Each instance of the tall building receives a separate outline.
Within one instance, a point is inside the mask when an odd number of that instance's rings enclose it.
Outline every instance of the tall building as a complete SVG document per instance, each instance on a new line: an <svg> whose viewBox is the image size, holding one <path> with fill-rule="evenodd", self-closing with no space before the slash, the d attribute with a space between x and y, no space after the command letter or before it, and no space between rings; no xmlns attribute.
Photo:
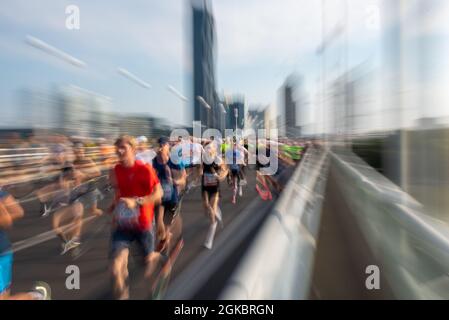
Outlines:
<svg viewBox="0 0 449 320"><path fill-rule="evenodd" d="M96 137L102 137L113 132L115 128L111 123L109 115L106 111L110 108L111 99L102 95L71 85L54 87L50 90L23 89L19 93L19 102L18 111L14 118L18 128L24 128L36 130L49 130L69 135Z"/></svg>
<svg viewBox="0 0 449 320"><path fill-rule="evenodd" d="M273 105L269 105L265 107L264 112L264 129L268 131L273 129L277 129L276 119L273 119L273 110L276 110L276 106Z"/></svg>
<svg viewBox="0 0 449 320"><path fill-rule="evenodd" d="M286 132L287 136L293 136L296 129L297 123L297 105L294 96L295 92L296 82L293 77L289 77L286 82L284 86L284 98L285 118L285 122Z"/></svg>
<svg viewBox="0 0 449 320"><path fill-rule="evenodd" d="M258 129L264 129L265 127L265 110L263 109L257 108L259 109L253 109L248 111L248 115L249 123L246 124L248 128L255 130L256 133Z"/></svg>
<svg viewBox="0 0 449 320"><path fill-rule="evenodd" d="M57 105L61 112L63 128L66 134L71 135L75 135L95 137L101 137L116 130L110 126L110 119L106 111L110 109L112 99L103 95L72 85L60 87L55 93L55 98Z"/></svg>
<svg viewBox="0 0 449 320"><path fill-rule="evenodd" d="M222 115L221 109L219 105L218 96L216 92L215 69L215 50L216 52L215 41L216 35L214 18L212 14L212 8L209 0L192 1L193 23L193 87L194 92L193 121L201 121L203 128L219 128ZM202 97L210 107L210 109L206 107L199 101L198 97Z"/></svg>
<svg viewBox="0 0 449 320"><path fill-rule="evenodd" d="M282 108L280 111L280 118L278 122L278 127L282 135L291 136L298 136L299 129L297 125L298 118L297 107L297 97L296 97L299 80L295 75L290 75L286 80L284 84L280 90L280 101Z"/></svg>
<svg viewBox="0 0 449 320"><path fill-rule="evenodd" d="M46 90L43 90L28 88L19 90L18 101L18 105L16 109L16 113L12 116L12 121L17 128L24 128L36 130L38 129L55 130L63 129L63 109L57 103L54 92L50 92Z"/></svg>

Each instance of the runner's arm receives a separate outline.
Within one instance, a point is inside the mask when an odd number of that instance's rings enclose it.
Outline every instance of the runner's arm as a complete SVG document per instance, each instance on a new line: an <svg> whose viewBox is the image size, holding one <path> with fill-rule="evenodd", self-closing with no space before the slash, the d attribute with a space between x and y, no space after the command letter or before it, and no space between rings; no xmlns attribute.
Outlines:
<svg viewBox="0 0 449 320"><path fill-rule="evenodd" d="M184 168L181 170L173 170L174 173L176 173L174 178L173 181L175 185L179 186L179 185L183 186L186 182L187 174L185 169Z"/></svg>
<svg viewBox="0 0 449 320"><path fill-rule="evenodd" d="M12 218L9 214L4 205L1 201L0 203L0 228L3 229L9 228L12 224L13 222Z"/></svg>
<svg viewBox="0 0 449 320"><path fill-rule="evenodd" d="M163 191L161 186L159 182L154 188L154 191L149 195L142 197L136 199L139 205L144 205L150 203L152 203L156 205L161 203L161 199L163 195Z"/></svg>
<svg viewBox="0 0 449 320"><path fill-rule="evenodd" d="M19 219L23 217L24 213L23 209L11 195L4 197L0 202L0 227L5 228L10 227L13 223L13 221Z"/></svg>
<svg viewBox="0 0 449 320"><path fill-rule="evenodd" d="M227 165L223 163L220 166L219 172L217 173L217 177L220 181L224 180L227 176L229 171Z"/></svg>
<svg viewBox="0 0 449 320"><path fill-rule="evenodd" d="M117 187L117 182L114 171L112 168L109 172L109 180L110 184L115 190L115 194L111 204L108 209L107 213L111 213L113 212L118 201L120 197L118 188Z"/></svg>

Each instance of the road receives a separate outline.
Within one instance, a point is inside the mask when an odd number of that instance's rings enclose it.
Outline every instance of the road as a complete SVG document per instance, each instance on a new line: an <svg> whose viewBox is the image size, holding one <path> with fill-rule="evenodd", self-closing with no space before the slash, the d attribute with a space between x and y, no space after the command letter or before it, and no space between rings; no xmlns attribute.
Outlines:
<svg viewBox="0 0 449 320"><path fill-rule="evenodd" d="M33 282L38 280L48 283L52 290L53 299L69 300L78 299L112 299L111 292L108 254L111 224L109 216L105 215L99 217L85 216L86 221L83 226L82 245L79 251L60 256L60 243L51 230L51 217L43 218L39 216L37 201L22 204L26 213L25 217L16 223L10 233L10 237L15 249L14 260L12 293L17 292L28 291ZM172 276L172 282L202 254L214 254L215 247L210 253L202 246L208 227L208 221L203 212L200 195L200 189L196 188L185 197L182 208L185 245L173 269ZM225 182L221 184L223 193L220 205L223 213L224 229L217 231L216 243L220 243L220 238L225 234L227 229L246 208L250 207L254 214L260 213L269 209L275 200L268 203L261 200L255 189L255 172L251 170L248 174L248 186L244 187L243 197L239 198L236 205L231 205L231 191ZM143 266L141 257L136 250L132 250L129 264L130 272L130 293L131 299L148 299L148 283L143 280ZM79 266L80 273L80 290L68 290L65 284L67 277L66 268L71 265ZM100 203L100 208L105 208L109 201L108 197ZM231 272L234 265L227 265L227 273ZM234 223L234 230L237 230Z"/></svg>

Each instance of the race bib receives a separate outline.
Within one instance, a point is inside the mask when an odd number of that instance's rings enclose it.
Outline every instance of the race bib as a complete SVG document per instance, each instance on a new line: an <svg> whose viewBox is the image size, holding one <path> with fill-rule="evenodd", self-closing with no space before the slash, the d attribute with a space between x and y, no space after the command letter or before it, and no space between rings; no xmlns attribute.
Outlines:
<svg viewBox="0 0 449 320"><path fill-rule="evenodd" d="M171 201L173 197L173 194L174 188L172 184L165 182L162 183L163 193L163 199L161 199L165 202Z"/></svg>
<svg viewBox="0 0 449 320"><path fill-rule="evenodd" d="M114 212L115 220L117 224L117 226L121 229L137 229L139 226L139 221L140 209L141 208L137 207L133 209L128 208L125 203L121 202L119 202Z"/></svg>
<svg viewBox="0 0 449 320"><path fill-rule="evenodd" d="M218 184L218 180L217 177L213 174L209 173L205 173L204 176L204 186L210 187L219 185Z"/></svg>

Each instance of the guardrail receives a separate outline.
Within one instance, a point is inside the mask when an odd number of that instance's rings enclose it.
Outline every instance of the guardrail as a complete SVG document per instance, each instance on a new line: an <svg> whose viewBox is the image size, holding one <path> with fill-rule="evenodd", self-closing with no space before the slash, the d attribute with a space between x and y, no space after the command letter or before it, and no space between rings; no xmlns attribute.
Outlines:
<svg viewBox="0 0 449 320"><path fill-rule="evenodd" d="M246 255L230 279L220 298L226 300L236 300L307 299L309 295L317 239L321 216L321 209L328 168L328 152L323 149L309 149L306 153L302 162L293 175L278 201Z"/></svg>
<svg viewBox="0 0 449 320"><path fill-rule="evenodd" d="M426 215L423 206L351 152L347 151L331 152L331 156L338 185L368 244L372 253L380 264L380 271L387 281L392 290L395 297L399 299L449 299L449 226L445 223Z"/></svg>
<svg viewBox="0 0 449 320"><path fill-rule="evenodd" d="M52 172L51 166L47 166L44 160L45 158L49 158L51 154L48 147L39 147L37 148L22 148L10 149L0 148L0 176L3 185L9 185L33 181L54 176L59 172ZM101 151L101 147L85 147L85 155L95 159L105 156ZM73 157L69 151L68 155ZM111 154L105 155L110 157Z"/></svg>

